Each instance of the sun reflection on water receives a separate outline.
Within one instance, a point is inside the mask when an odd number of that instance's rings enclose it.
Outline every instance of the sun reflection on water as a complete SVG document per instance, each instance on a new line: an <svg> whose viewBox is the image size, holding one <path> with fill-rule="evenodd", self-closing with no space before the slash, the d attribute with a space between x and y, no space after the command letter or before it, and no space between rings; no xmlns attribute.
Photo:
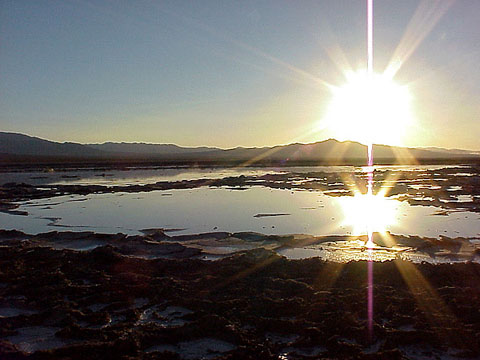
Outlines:
<svg viewBox="0 0 480 360"><path fill-rule="evenodd" d="M363 194L357 191L353 196L338 197L338 201L343 211L343 218L342 225L352 227L352 235L365 235L369 231L381 233L385 233L390 225L394 224L396 220L397 205L397 201L392 199L385 197L383 192L376 194L367 193Z"/></svg>

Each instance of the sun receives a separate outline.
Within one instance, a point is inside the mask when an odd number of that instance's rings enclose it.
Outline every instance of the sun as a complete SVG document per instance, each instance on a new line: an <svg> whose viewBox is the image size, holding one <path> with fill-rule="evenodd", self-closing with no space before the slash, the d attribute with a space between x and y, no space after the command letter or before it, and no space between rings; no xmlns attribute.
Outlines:
<svg viewBox="0 0 480 360"><path fill-rule="evenodd" d="M332 88L332 99L321 127L326 127L333 137L339 140L351 140L360 142L365 144L374 143L393 145L403 145L403 139L409 126L413 121L410 103L411 97L408 87L399 85L390 78L382 74L373 74L369 76L366 71L346 73L347 82L342 86Z"/></svg>

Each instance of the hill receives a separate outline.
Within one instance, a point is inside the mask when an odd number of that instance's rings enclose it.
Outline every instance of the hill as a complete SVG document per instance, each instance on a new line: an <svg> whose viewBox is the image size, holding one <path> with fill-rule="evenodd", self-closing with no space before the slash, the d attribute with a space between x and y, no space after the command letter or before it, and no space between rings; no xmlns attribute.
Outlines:
<svg viewBox="0 0 480 360"><path fill-rule="evenodd" d="M42 163L111 162L117 163L122 162L173 164L224 164L233 163L256 164L277 164L282 165L306 163L351 164L365 164L367 147L361 143L349 141L342 142L332 139L308 144L296 143L271 147L251 148L239 147L228 149L224 149L209 147L183 147L173 144L119 143L108 142L103 144L82 144L67 142L61 143L21 134L14 133L0 132L0 160L5 164L20 163ZM467 161L480 161L480 153L454 149L428 148L411 148L382 145L375 144L373 149L376 163L454 162Z"/></svg>

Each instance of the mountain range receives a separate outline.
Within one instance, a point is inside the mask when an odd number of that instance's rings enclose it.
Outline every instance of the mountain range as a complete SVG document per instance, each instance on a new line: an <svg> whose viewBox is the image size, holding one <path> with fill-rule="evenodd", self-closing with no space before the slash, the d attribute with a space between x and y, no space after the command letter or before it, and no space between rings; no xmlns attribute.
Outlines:
<svg viewBox="0 0 480 360"><path fill-rule="evenodd" d="M299 143L269 147L239 147L228 149L223 149L212 147L183 147L173 144L125 143L108 142L101 144L83 144L68 142L61 143L17 133L0 132L0 161L10 164L14 163L83 162L138 162L181 163L213 163L244 162L251 164L271 163L288 164L307 162L330 163L360 163L365 162L367 149L366 145L351 141L339 141L332 139L307 144ZM480 152L455 149L429 148L408 148L374 144L373 149L376 162L392 163L439 162L440 160L458 162L462 160L469 161L480 161Z"/></svg>

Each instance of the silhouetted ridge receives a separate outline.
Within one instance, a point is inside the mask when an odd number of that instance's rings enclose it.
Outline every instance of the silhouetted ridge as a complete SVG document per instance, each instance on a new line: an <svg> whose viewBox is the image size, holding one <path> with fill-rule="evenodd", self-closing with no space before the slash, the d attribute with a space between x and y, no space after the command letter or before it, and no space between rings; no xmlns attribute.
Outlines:
<svg viewBox="0 0 480 360"><path fill-rule="evenodd" d="M270 147L239 147L228 149L222 149L211 147L184 147L173 144L158 144L114 142L107 142L103 144L81 144L68 142L60 143L21 134L14 133L0 132L0 155L2 160L13 162L22 157L28 157L30 162L43 157L65 159L100 159L104 161L166 161L170 163L191 162L223 163L234 162L259 163L289 163L301 162L336 163L361 162L366 159L367 147L357 142L351 141L340 141L333 139L307 144L295 143ZM410 162L426 159L451 159L480 159L479 153L453 149L430 149L398 147L383 145L374 145L373 149L375 160Z"/></svg>

